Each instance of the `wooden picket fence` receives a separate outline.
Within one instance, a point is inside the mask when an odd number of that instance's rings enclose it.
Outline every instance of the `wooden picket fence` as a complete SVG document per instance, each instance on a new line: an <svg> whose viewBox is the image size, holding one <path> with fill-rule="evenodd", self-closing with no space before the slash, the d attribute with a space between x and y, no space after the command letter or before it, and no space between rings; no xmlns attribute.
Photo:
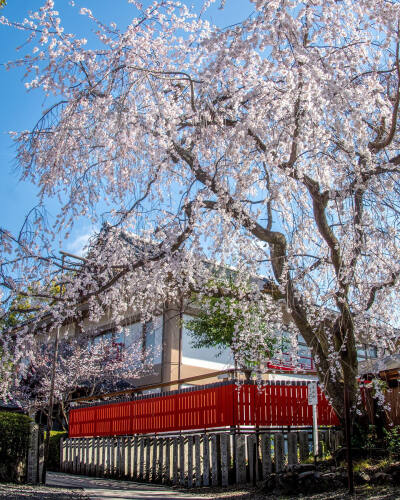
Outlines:
<svg viewBox="0 0 400 500"><path fill-rule="evenodd" d="M146 435L80 438L68 438L61 442L60 458L61 470L65 472L88 475L185 486L187 488L214 485L242 484L264 479L273 472L281 472L309 459L311 430L300 430L296 432L243 433L227 432L202 433L168 436ZM340 446L343 440L342 432L334 429L319 430L320 449L324 452L332 452Z"/></svg>

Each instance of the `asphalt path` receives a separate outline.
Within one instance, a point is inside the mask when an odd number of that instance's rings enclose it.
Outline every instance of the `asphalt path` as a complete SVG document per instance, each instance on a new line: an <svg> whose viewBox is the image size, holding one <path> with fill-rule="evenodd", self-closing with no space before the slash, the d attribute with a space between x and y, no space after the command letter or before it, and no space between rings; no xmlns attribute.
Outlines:
<svg viewBox="0 0 400 500"><path fill-rule="evenodd" d="M204 500L213 497L198 496L190 494L178 492L170 488L160 485L156 485L117 480L74 475L62 473L48 472L47 475L46 485L48 486L74 490L79 488L82 492L84 497L92 500L129 499L141 499L156 500L165 498L173 500L176 499Z"/></svg>

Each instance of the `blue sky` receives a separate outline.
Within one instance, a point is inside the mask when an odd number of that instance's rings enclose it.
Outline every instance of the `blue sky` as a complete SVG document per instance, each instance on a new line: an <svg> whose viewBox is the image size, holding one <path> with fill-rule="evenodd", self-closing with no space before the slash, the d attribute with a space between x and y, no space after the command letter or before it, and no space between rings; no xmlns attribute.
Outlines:
<svg viewBox="0 0 400 500"><path fill-rule="evenodd" d="M24 85L22 70L5 70L4 63L18 58L20 53L15 49L24 42L26 35L20 31L0 25L1 62L0 71L0 84L2 100L0 122L0 227L16 232L18 231L28 210L37 203L36 187L27 182L20 182L15 155L15 148L7 132L30 129L40 117L41 111L46 105L39 91L27 92ZM121 28L127 25L131 19L137 15L136 10L125 0L76 0L76 8L71 8L69 0L55 0L55 8L60 12L66 31L76 32L90 40L90 32L91 26L87 21L86 17L78 15L80 5L90 8L97 17L106 22L114 22ZM251 11L251 5L245 0L227 0L225 9L219 10L220 0L214 5L205 16L216 25L223 27L243 20ZM26 17L29 11L36 10L43 4L44 0L8 0L8 4L0 13L11 20L18 21ZM75 228L69 240L61 243L62 249L74 252L79 252L92 229L87 221L82 220ZM48 206L50 220L56 214L58 206L55 201L49 201ZM203 0L185 1L197 10L203 5ZM144 8L153 2L142 0Z"/></svg>

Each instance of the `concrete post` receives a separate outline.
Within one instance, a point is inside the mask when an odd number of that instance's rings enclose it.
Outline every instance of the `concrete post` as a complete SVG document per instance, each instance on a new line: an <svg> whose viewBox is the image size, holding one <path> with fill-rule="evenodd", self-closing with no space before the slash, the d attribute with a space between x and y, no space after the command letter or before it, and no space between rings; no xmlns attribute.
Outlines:
<svg viewBox="0 0 400 500"><path fill-rule="evenodd" d="M75 460L76 464L75 469L75 473L78 474L80 473L80 467L81 459L80 455L81 451L81 440L80 438L76 438L75 443L76 449Z"/></svg>
<svg viewBox="0 0 400 500"><path fill-rule="evenodd" d="M185 484L185 454L186 456L185 449L185 441L186 441L184 436L180 436L180 449L179 453L180 461L180 468L179 481L180 485L184 486Z"/></svg>
<svg viewBox="0 0 400 500"><path fill-rule="evenodd" d="M72 439L68 438L68 463L67 468L68 466L67 472L72 473L73 469L73 443Z"/></svg>
<svg viewBox="0 0 400 500"><path fill-rule="evenodd" d="M251 434L247 436L247 443L248 465L250 482L252 483L258 478L254 478L254 450L255 442L256 438L254 434ZM257 466L257 456L256 458L256 468Z"/></svg>
<svg viewBox="0 0 400 500"><path fill-rule="evenodd" d="M153 438L146 438L145 446L146 448L146 453L145 472L145 480L147 483L150 479L151 458L152 439Z"/></svg>
<svg viewBox="0 0 400 500"><path fill-rule="evenodd" d="M101 450L101 461L100 474L103 478L106 474L106 470L107 452L108 447L107 444L107 439L103 437L102 439Z"/></svg>
<svg viewBox="0 0 400 500"><path fill-rule="evenodd" d="M158 443L157 447L158 453L156 481L161 483L163 479L164 461L165 439L163 438L158 438L157 443Z"/></svg>
<svg viewBox="0 0 400 500"><path fill-rule="evenodd" d="M60 460L60 471L62 472L66 472L66 470L68 459L68 452L67 439L69 438L62 438L62 442L64 450L62 454L60 449L60 454L61 452ZM62 457L63 459L61 463L61 461ZM60 445L61 447L61 442Z"/></svg>
<svg viewBox="0 0 400 500"><path fill-rule="evenodd" d="M270 434L264 433L261 436L261 444L262 466L262 479L267 479L268 475L271 474L272 470L271 447L271 439Z"/></svg>
<svg viewBox="0 0 400 500"><path fill-rule="evenodd" d="M86 475L87 475L87 468L88 448L88 438L83 438L82 440L81 453L81 474Z"/></svg>
<svg viewBox="0 0 400 500"><path fill-rule="evenodd" d="M34 423L30 423L30 432L28 452L27 463L27 482L31 484L39 484L40 478L38 472L39 448L39 426Z"/></svg>
<svg viewBox="0 0 400 500"><path fill-rule="evenodd" d="M90 474L93 476L97 475L96 474L96 439L97 438L93 437L91 439L91 459Z"/></svg>
<svg viewBox="0 0 400 500"><path fill-rule="evenodd" d="M73 438L72 441L72 473L74 473L74 475L77 471L77 438Z"/></svg>
<svg viewBox="0 0 400 500"><path fill-rule="evenodd" d="M86 439L82 438L80 439L79 440L79 453L78 472L80 474L84 474L85 472L85 449Z"/></svg>
<svg viewBox="0 0 400 500"><path fill-rule="evenodd" d="M142 437L140 439L140 448L139 467L139 476L138 476L140 480L144 480L145 476L144 477L145 458L144 453L145 455L145 439L146 438Z"/></svg>
<svg viewBox="0 0 400 500"><path fill-rule="evenodd" d="M197 433L194 438L195 454L195 483L197 487L201 487L201 463L200 442L200 437Z"/></svg>
<svg viewBox="0 0 400 500"><path fill-rule="evenodd" d="M65 455L65 461L64 468L61 470L64 472L68 472L69 470L69 462L70 458L69 453L70 448L69 445L69 439L67 438L64 439L66 448Z"/></svg>
<svg viewBox="0 0 400 500"><path fill-rule="evenodd" d="M126 446L127 446L126 453L126 475L128 479L132 479L132 437L128 436Z"/></svg>
<svg viewBox="0 0 400 500"><path fill-rule="evenodd" d="M187 473L188 485L187 483L188 488L192 488L193 486L193 436L188 436L187 439Z"/></svg>
<svg viewBox="0 0 400 500"><path fill-rule="evenodd" d="M211 438L211 482L212 486L217 486L218 484L218 461L217 440L217 435L212 433Z"/></svg>
<svg viewBox="0 0 400 500"><path fill-rule="evenodd" d="M170 438L166 438L166 443L165 462L165 466L163 472L162 482L165 483L170 483L171 481L171 466L170 468L171 460L171 442Z"/></svg>
<svg viewBox="0 0 400 500"><path fill-rule="evenodd" d="M112 440L111 438L107 438L107 442L106 447L107 447L106 454L107 452L106 467L106 475L107 477L111 477L112 473L112 468L111 470L112 464L111 460L112 456Z"/></svg>
<svg viewBox="0 0 400 500"><path fill-rule="evenodd" d="M113 437L111 441L111 476L116 478L117 474L117 438Z"/></svg>
<svg viewBox="0 0 400 500"><path fill-rule="evenodd" d="M91 475L92 461L92 438L86 438L86 464L85 471L86 475Z"/></svg>
<svg viewBox="0 0 400 500"><path fill-rule="evenodd" d="M274 437L274 445L275 467L275 472L277 473L282 471L284 467L285 458L284 451L284 435L281 433L277 433Z"/></svg>
<svg viewBox="0 0 400 500"><path fill-rule="evenodd" d="M181 362L180 341L180 310L173 308L168 308L164 314L164 326L163 345L162 368L162 379L166 382L175 380L179 378L179 367ZM171 385L163 389L167 391L176 389L179 387Z"/></svg>
<svg viewBox="0 0 400 500"><path fill-rule="evenodd" d="M65 459L65 439L61 438L60 441L60 469L61 473L64 469Z"/></svg>
<svg viewBox="0 0 400 500"><path fill-rule="evenodd" d="M73 473L76 474L78 473L78 454L79 456L78 447L79 439L77 438L73 438Z"/></svg>
<svg viewBox="0 0 400 500"><path fill-rule="evenodd" d="M126 478L127 476L127 438L122 436L121 441L121 477Z"/></svg>
<svg viewBox="0 0 400 500"><path fill-rule="evenodd" d="M95 446L94 453L94 476L98 477L100 474L100 443L101 439L98 437L94 439Z"/></svg>
<svg viewBox="0 0 400 500"><path fill-rule="evenodd" d="M172 481L175 486L178 482L178 438L174 437L173 440L172 462L173 464L173 477Z"/></svg>
<svg viewBox="0 0 400 500"><path fill-rule="evenodd" d="M84 441L84 471L85 475L90 475L90 467L91 463L90 456L91 439L87 437Z"/></svg>
<svg viewBox="0 0 400 500"><path fill-rule="evenodd" d="M159 439L156 438L152 439L152 463L151 470L150 479L152 482L156 482L157 478L157 450L158 440Z"/></svg>
<svg viewBox="0 0 400 500"><path fill-rule="evenodd" d="M120 436L115 439L115 456L116 454L115 463L115 473L114 473L116 477L120 478L122 474L122 463L121 465L122 452L121 445L122 445Z"/></svg>
<svg viewBox="0 0 400 500"><path fill-rule="evenodd" d="M74 438L74 463L73 470L74 474L77 474L79 471L79 438Z"/></svg>
<svg viewBox="0 0 400 500"><path fill-rule="evenodd" d="M293 432L289 432L287 436L288 448L288 467L292 467L298 463L297 444L297 433Z"/></svg>
<svg viewBox="0 0 400 500"><path fill-rule="evenodd" d="M137 479L138 475L138 463L139 447L139 443L138 436L135 436L133 442L133 456L132 473L132 477L134 480Z"/></svg>
<svg viewBox="0 0 400 500"><path fill-rule="evenodd" d="M245 436L239 433L236 437L236 483L238 484L242 484L246 483L246 451Z"/></svg>
<svg viewBox="0 0 400 500"><path fill-rule="evenodd" d="M205 433L203 436L203 485L205 486L209 486L210 484L210 465L209 444L209 438L208 434Z"/></svg>
<svg viewBox="0 0 400 500"><path fill-rule="evenodd" d="M224 433L220 435L221 464L221 483L222 487L228 486L229 480L229 464L228 443L230 436Z"/></svg>

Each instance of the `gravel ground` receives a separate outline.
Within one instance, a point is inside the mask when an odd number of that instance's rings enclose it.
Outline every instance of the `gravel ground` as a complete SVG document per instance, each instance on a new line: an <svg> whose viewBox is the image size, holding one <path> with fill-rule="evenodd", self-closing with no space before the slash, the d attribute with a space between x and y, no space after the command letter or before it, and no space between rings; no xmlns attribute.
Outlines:
<svg viewBox="0 0 400 500"><path fill-rule="evenodd" d="M26 499L33 500L58 500L79 499L84 500L88 498L84 495L82 491L77 489L68 489L44 486L32 485L22 485L7 483L0 483L0 498L4 498L12 500L22 500Z"/></svg>
<svg viewBox="0 0 400 500"><path fill-rule="evenodd" d="M236 490L233 489L223 490L219 488L207 488L191 490L191 493L196 493L197 496L203 496L207 498L230 500L295 500L299 499L306 500L346 500L355 499L360 500L364 499L377 500L400 500L400 489L396 486L361 486L355 488L355 496L348 495L346 489L311 495L285 496L268 495L262 492L258 489L252 488Z"/></svg>
<svg viewBox="0 0 400 500"><path fill-rule="evenodd" d="M372 487L365 486L356 488L356 493L354 497L350 497L344 489L333 492L310 495L284 496L266 495L253 488L236 490L232 489L225 490L218 488L192 489L190 493L195 494L197 498L200 496L207 498L230 500L294 500L298 499L321 500L346 500L355 499L360 500L364 499L377 500L400 500L400 488L392 486L380 486ZM0 498L4 498L12 500L62 500L75 499L88 500L83 491L78 489L72 489L44 486L39 486L21 485L6 483L0 483ZM187 489L183 491L189 493Z"/></svg>

